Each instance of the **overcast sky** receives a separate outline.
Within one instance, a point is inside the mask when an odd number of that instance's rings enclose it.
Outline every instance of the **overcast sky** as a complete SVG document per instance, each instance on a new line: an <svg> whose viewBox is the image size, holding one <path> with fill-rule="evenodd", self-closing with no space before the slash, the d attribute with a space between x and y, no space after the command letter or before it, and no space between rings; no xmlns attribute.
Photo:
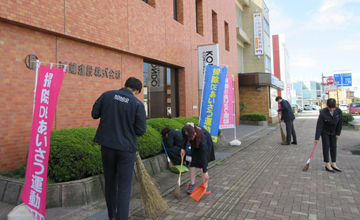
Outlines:
<svg viewBox="0 0 360 220"><path fill-rule="evenodd" d="M351 70L353 81L353 87L357 87L356 96L360 98L360 0L304 0L300 1L296 0L265 0L270 12L270 31L272 35L277 34L284 33L288 42L290 61L290 71L292 81L301 80L314 80L321 81L321 74L324 73L324 76L332 76L334 71L343 70Z"/></svg>

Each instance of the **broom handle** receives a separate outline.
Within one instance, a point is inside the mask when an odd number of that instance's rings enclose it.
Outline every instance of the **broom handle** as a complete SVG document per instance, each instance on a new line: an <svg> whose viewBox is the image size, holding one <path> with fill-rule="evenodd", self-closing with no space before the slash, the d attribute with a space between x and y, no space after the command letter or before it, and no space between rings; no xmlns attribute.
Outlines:
<svg viewBox="0 0 360 220"><path fill-rule="evenodd" d="M315 144L314 148L313 149L309 159L311 159L312 156L317 145Z"/></svg>
<svg viewBox="0 0 360 220"><path fill-rule="evenodd" d="M166 154L168 161L169 163L170 161L170 160L166 150L165 146L163 142L163 141L162 139L162 144Z"/></svg>
<svg viewBox="0 0 360 220"><path fill-rule="evenodd" d="M183 161L184 157L182 156L181 166L179 176L179 180L181 178L181 174L183 163Z"/></svg>

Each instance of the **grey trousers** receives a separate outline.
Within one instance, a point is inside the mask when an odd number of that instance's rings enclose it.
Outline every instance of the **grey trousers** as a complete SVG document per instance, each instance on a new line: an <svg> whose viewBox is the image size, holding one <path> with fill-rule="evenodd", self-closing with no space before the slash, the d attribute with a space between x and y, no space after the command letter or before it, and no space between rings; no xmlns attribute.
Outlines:
<svg viewBox="0 0 360 220"><path fill-rule="evenodd" d="M293 123L294 120L289 120L291 121L285 121L286 128L287 138L287 143L291 144L291 136L293 137L293 141L296 142L297 142L296 132L295 131Z"/></svg>

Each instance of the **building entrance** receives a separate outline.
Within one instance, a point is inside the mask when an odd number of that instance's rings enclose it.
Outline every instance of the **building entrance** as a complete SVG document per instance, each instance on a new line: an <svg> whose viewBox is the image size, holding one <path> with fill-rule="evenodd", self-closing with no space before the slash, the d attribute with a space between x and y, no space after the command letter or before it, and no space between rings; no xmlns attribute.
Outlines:
<svg viewBox="0 0 360 220"><path fill-rule="evenodd" d="M177 69L158 65L159 64L147 63L144 62L143 68L144 78L144 102L146 113L147 118L155 118L168 117L170 118L179 116L178 97L178 73Z"/></svg>

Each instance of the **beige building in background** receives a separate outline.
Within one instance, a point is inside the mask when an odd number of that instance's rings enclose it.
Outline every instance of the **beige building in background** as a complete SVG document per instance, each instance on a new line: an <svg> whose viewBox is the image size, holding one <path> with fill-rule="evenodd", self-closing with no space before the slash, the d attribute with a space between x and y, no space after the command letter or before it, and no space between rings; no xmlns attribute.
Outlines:
<svg viewBox="0 0 360 220"><path fill-rule="evenodd" d="M278 90L284 90L284 83L271 73L271 50L270 41L271 37L270 32L269 9L263 0L235 0L236 8L236 19L237 47L239 83L240 102L244 102L247 109L240 113L262 113L266 114L270 123L277 123L277 104L275 100Z"/></svg>
<svg viewBox="0 0 360 220"><path fill-rule="evenodd" d="M333 98L338 101L336 102L339 104L344 104L348 105L354 101L355 96L353 91L347 88L348 89L342 89L340 88L336 91L329 91L329 98Z"/></svg>

